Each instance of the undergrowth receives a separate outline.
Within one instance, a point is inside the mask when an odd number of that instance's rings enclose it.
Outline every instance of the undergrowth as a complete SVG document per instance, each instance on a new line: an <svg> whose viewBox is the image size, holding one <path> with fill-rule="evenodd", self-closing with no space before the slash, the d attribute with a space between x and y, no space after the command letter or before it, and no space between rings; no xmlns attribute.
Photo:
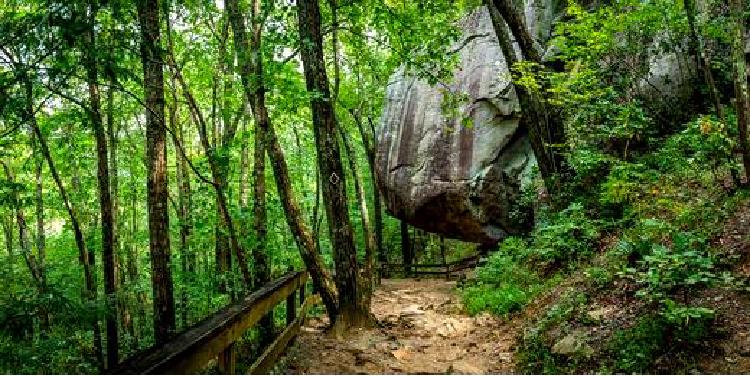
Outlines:
<svg viewBox="0 0 750 376"><path fill-rule="evenodd" d="M560 281L576 274L583 277L571 293L563 294L540 318L534 318L521 336L516 360L522 371L534 373L574 373L589 372L612 373L686 372L694 366L695 355L712 335L717 312L709 306L693 305L697 293L711 287L736 287L723 252L713 241L722 230L722 224L740 203L747 201L748 193L741 190L729 192L724 182L736 166L728 161L725 149L732 146L725 137L706 133L706 129L724 132L723 124L711 117L700 117L686 125L683 130L665 138L649 152L643 152L625 161L596 152L571 155L571 164L598 174L599 178L586 180L573 195L569 205L557 211L545 207L538 211L534 229L526 236L506 239L483 267L477 268L477 281L464 289L464 299L469 313L485 311L503 315L522 310L530 301L541 294L553 294ZM615 310L636 312L612 321L591 320L589 316L597 301L620 301ZM575 342L575 351L562 351L554 347L564 339Z"/></svg>

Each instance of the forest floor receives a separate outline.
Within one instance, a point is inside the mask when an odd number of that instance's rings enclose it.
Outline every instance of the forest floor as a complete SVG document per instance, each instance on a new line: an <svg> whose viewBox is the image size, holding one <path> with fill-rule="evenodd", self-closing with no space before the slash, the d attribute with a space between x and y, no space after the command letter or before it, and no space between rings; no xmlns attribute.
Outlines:
<svg viewBox="0 0 750 376"><path fill-rule="evenodd" d="M376 328L356 331L343 340L334 339L324 331L328 323L326 318L313 318L309 320L286 357L277 367L276 373L309 374L392 374L396 373L443 374L447 373L466 374L500 374L513 372L512 351L520 326L488 314L482 314L471 317L464 312L460 297L456 292L456 282L439 279L398 279L384 281L374 294L372 302L372 311L377 321Z"/></svg>
<svg viewBox="0 0 750 376"><path fill-rule="evenodd" d="M632 328L640 318L652 313L652 307L633 296L634 287L623 280L604 290L590 287L582 271L569 276L531 301L520 311L503 318L484 313L472 317L465 312L456 282L439 279L402 279L384 280L373 296L372 311L377 321L375 328L354 332L341 341L324 332L329 322L325 316L310 318L295 343L276 367L275 374L502 374L524 372L523 366L517 363L520 334L534 328L539 320L544 320L551 308L563 304L569 297L584 294L589 297L578 306L574 306L569 317L545 330L545 337L551 347L569 332L581 333L595 354L573 369L580 371L596 372L612 353L606 348L617 330ZM737 373L750 373L750 295L743 288L708 287L698 290L690 300L690 305L705 307L717 312L710 334L698 344L675 343L654 361L650 369L660 373ZM738 281L737 286L748 286L750 282L750 201L745 201L721 224L722 230L711 242L721 253L721 261ZM593 261L593 266L606 260L603 254ZM615 235L607 243L617 241ZM564 374L568 368L559 368Z"/></svg>

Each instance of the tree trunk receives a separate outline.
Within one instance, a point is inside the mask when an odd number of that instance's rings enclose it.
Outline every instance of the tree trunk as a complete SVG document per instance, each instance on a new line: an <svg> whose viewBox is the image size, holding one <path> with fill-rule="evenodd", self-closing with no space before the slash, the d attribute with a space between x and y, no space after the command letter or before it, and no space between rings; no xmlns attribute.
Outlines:
<svg viewBox="0 0 750 376"><path fill-rule="evenodd" d="M743 1L739 0L730 0L733 27L732 48L732 56L734 79L734 87L736 104L737 120L737 124L740 139L739 143L742 154L742 159L745 172L746 180L745 184L750 183L750 140L748 140L748 118L750 115L750 109L748 106L748 94L747 71L744 55L745 38L744 37L744 8Z"/></svg>
<svg viewBox="0 0 750 376"><path fill-rule="evenodd" d="M703 79L706 89L710 93L711 100L717 115L721 119L725 118L718 91L715 84L709 61L706 56L702 40L697 32L696 19L696 0L685 0L684 5L688 23L690 36L688 45L690 52L694 58L699 77Z"/></svg>
<svg viewBox="0 0 750 376"><path fill-rule="evenodd" d="M369 308L372 292L372 287L374 256L376 250L375 237L370 223L366 195L365 191L359 175L356 162L356 156L350 142L347 133L343 131L340 133L354 183L356 193L360 208L361 220L365 244L365 260L363 272L360 276L361 278L360 285L363 289L362 294L365 306Z"/></svg>
<svg viewBox="0 0 750 376"><path fill-rule="evenodd" d="M96 144L97 162L97 172L100 208L100 217L102 228L102 249L104 269L104 285L107 310L105 319L107 339L107 369L119 363L119 348L117 314L117 307L115 297L116 278L113 227L114 227L110 185L108 148L105 130L101 114L99 87L97 82L98 78L97 62L93 54L97 49L95 30L96 15L98 11L96 3L90 2L89 7L89 23L85 38L84 57L84 63L87 74L89 101L88 111L90 120L93 127Z"/></svg>
<svg viewBox="0 0 750 376"><path fill-rule="evenodd" d="M163 344L173 336L176 324L172 277L170 266L170 251L166 157L166 129L164 113L164 94L163 65L160 38L160 8L158 0L137 0L138 16L141 32L141 56L144 74L144 89L146 112L146 139L148 179L147 186L147 199L152 277L155 340L157 344Z"/></svg>
<svg viewBox="0 0 750 376"><path fill-rule="evenodd" d="M377 187L377 178L375 166L375 161L376 153L374 139L374 132L369 132L366 130L361 117L358 112L350 108L348 110L354 120L360 134L366 154L372 181L372 189L374 213L375 243L379 264L387 264L387 256L383 247L383 230L382 207L380 192ZM368 116L368 120L372 126L372 120ZM382 273L385 269L380 269Z"/></svg>
<svg viewBox="0 0 750 376"><path fill-rule="evenodd" d="M129 280L133 284L137 284L139 280L139 275L137 266L138 242L137 244L138 222L139 215L138 208L138 199L137 190L133 190L131 198L130 239L130 245L127 249L127 272ZM146 319L145 307L146 303L146 294L142 290L138 289L136 296L136 303L138 318L139 322L143 323ZM135 169L131 165L130 174L130 186L135 187L138 183L136 179ZM137 345L141 337L139 327L135 327L135 332L134 340Z"/></svg>
<svg viewBox="0 0 750 376"><path fill-rule="evenodd" d="M36 222L37 232L36 237L37 259L37 263L41 285L46 290L47 285L46 274L46 238L44 224L44 206L43 183L42 171L43 167L43 158L39 150L38 142L35 142L34 156L35 168L35 191L36 213Z"/></svg>
<svg viewBox="0 0 750 376"><path fill-rule="evenodd" d="M35 180L36 237L35 241L37 250L36 265L39 276L40 293L46 293L47 289L46 262L46 238L44 224L44 208L42 171L43 167L43 158L39 150L38 143L33 136L34 143L32 142L34 150L33 156L34 160ZM39 315L40 323L40 330L44 336L49 328L49 313L46 307L41 307Z"/></svg>
<svg viewBox="0 0 750 376"><path fill-rule="evenodd" d="M180 257L183 276L183 283L187 285L182 287L180 298L180 316L183 329L188 326L188 318L189 306L187 290L187 286L191 286L194 269L194 262L192 252L189 245L189 241L192 228L192 223L190 217L191 206L189 173L186 160L180 157L179 152L175 149L176 170L176 178L178 186L178 209L180 233ZM169 104L169 111L170 133L172 137L174 145L185 145L185 139L182 125L178 118L178 101L176 93L177 88L174 76L171 79L171 87L173 88Z"/></svg>
<svg viewBox="0 0 750 376"><path fill-rule="evenodd" d="M264 85L261 50L262 34L262 25L259 21L253 29L254 35L252 57L245 30L245 21L240 10L238 0L227 0L226 5L229 12L234 36L235 48L240 66L240 72L244 93L247 100L251 105L257 129L262 133L262 138L274 172L274 176L282 205L286 215L287 222L293 234L303 260L312 278L314 286L320 295L330 317L333 322L338 314L338 308L336 302L336 291L317 251L314 239L303 220L299 204L295 198L289 177L288 168L283 150L280 145L269 117L265 101L265 89Z"/></svg>
<svg viewBox="0 0 750 376"><path fill-rule="evenodd" d="M408 225L405 221L401 220L400 223L401 245L403 263L404 265L404 270L407 277L412 275L412 271L413 255L412 251Z"/></svg>
<svg viewBox="0 0 750 376"><path fill-rule="evenodd" d="M312 94L311 103L314 133L322 181L322 189L336 269L335 279L338 295L339 316L335 321L336 332L340 333L348 328L369 325L369 306L364 305L362 292L358 282L358 269L355 243L348 211L345 177L337 137L338 127L329 90L322 45L321 20L319 5L317 0L299 0L298 5L298 22L301 44L300 50L303 61L307 91Z"/></svg>
<svg viewBox="0 0 750 376"><path fill-rule="evenodd" d="M228 21L224 15L218 43L219 69L215 71L212 98L212 120L214 132L213 141L214 156L217 167L216 183L226 195L228 187L227 178L229 171L228 159L223 149L232 141L228 134L233 136L234 132L230 131L231 125L228 104L226 85L231 85L231 81L226 80L228 63L226 59L226 43L228 36ZM222 221L217 223L215 231L216 243L216 258L217 274L222 278L218 291L231 294L233 301L236 294L232 287L232 264L230 240L227 235L227 229L222 229ZM217 85L220 80L224 80L224 99L221 110L222 120L220 128L217 119L216 105L217 101ZM221 204L218 202L222 199L216 191L217 212L218 218L222 218Z"/></svg>
<svg viewBox="0 0 750 376"><path fill-rule="evenodd" d="M107 136L109 143L109 159L110 185L112 205L112 241L114 253L115 270L117 271L116 290L119 290L123 286L125 279L125 268L123 264L122 250L120 240L121 221L120 216L119 168L118 157L118 136L120 128L115 119L114 114L114 96L116 79L113 71L106 70L108 85L107 91L106 112ZM118 309L122 326L131 336L135 337L135 330L130 309L125 294L117 293L117 299Z"/></svg>
<svg viewBox="0 0 750 376"><path fill-rule="evenodd" d="M12 215L9 219L4 216L2 218L2 222L6 247L8 254L9 275L13 277L14 271L15 258L14 251L14 246L13 223Z"/></svg>
<svg viewBox="0 0 750 376"><path fill-rule="evenodd" d="M0 161L4 169L6 175L9 182L14 185L13 191L11 199L12 206L15 211L19 234L19 240L21 252L35 285L40 292L44 292L44 290L41 273L36 258L32 252L32 246L29 237L29 233L27 223L21 205L20 195L17 188L15 188L15 178L7 164L4 162Z"/></svg>
<svg viewBox="0 0 750 376"><path fill-rule="evenodd" d="M234 79L233 73L230 69L234 61L234 54L228 51L226 44L228 39L229 25L228 15L226 11L221 31L219 50L219 56L221 60L220 69L223 85L221 116L221 131L219 135L219 152L215 153L217 157L219 169L219 182L224 192L229 192L229 181L230 168L229 147L234 140L236 134L239 117L237 122L232 120L231 102L232 92L232 83ZM229 269L231 272L231 253L227 251ZM225 245L230 245L225 236ZM238 116L242 116L241 110Z"/></svg>
<svg viewBox="0 0 750 376"><path fill-rule="evenodd" d="M92 301L96 299L97 291L94 281L92 258L93 254L89 254L77 215L70 201L68 196L50 153L48 145L37 123L34 115L33 94L33 89L31 79L25 76L24 80L26 100L26 107L25 112L27 119L26 119L39 143L39 149L47 163L49 169L58 188L62 200L69 217L74 233L74 237L76 245L79 251L79 260L84 270L84 276L86 291L86 298ZM93 323L94 341L94 345L100 369L103 369L103 366L101 333L98 320Z"/></svg>
<svg viewBox="0 0 750 376"><path fill-rule="evenodd" d="M523 113L522 123L528 131L529 139L536 158L543 179L548 190L555 194L560 192L561 186L559 179L570 173L565 160L565 148L560 146L567 144L562 120L558 114L554 113L539 95L530 92L520 85L515 85L516 92L519 98L519 103ZM489 11L495 32L509 68L518 60L505 24L509 27L521 49L521 53L527 60L542 66L541 55L530 34L521 15L510 0L483 0Z"/></svg>
<svg viewBox="0 0 750 376"><path fill-rule="evenodd" d="M255 110L256 116L254 147L254 165L253 169L254 191L254 227L256 234L256 243L253 249L253 257L256 270L255 271L254 287L257 289L269 282L271 278L269 261L266 254L267 236L267 231L266 227L267 221L266 194L265 167L266 151L264 139L265 135L264 124L269 124L267 110L264 108ZM257 75L259 67L263 69L260 63L260 41L262 29L262 25L258 19L261 11L261 0L253 0L251 4L251 15L253 31L252 44ZM260 326L261 346L264 347L272 343L274 330L273 315L269 313L261 319ZM234 18L233 25L238 25L236 13L237 9L234 5L231 9L236 12L230 16ZM265 106L264 101L262 104L256 103L254 108ZM257 94L254 100L259 101Z"/></svg>

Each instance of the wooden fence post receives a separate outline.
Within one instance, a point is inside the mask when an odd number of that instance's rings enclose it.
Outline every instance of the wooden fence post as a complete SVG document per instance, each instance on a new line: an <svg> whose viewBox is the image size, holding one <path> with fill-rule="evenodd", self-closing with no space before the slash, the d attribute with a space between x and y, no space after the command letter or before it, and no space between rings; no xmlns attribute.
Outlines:
<svg viewBox="0 0 750 376"><path fill-rule="evenodd" d="M286 325L289 326L295 320L296 316L295 295L296 295L294 291L286 297ZM293 271L293 267L289 266L287 271L292 272Z"/></svg>
<svg viewBox="0 0 750 376"><path fill-rule="evenodd" d="M299 303L300 307L301 307L305 300L305 295L306 283L302 283L300 286L299 291Z"/></svg>
<svg viewBox="0 0 750 376"><path fill-rule="evenodd" d="M291 325L294 321L296 318L295 294L293 293L287 297L286 302L286 321L287 325Z"/></svg>
<svg viewBox="0 0 750 376"><path fill-rule="evenodd" d="M234 343L231 343L218 357L218 370L220 374L235 374L236 368L236 355Z"/></svg>

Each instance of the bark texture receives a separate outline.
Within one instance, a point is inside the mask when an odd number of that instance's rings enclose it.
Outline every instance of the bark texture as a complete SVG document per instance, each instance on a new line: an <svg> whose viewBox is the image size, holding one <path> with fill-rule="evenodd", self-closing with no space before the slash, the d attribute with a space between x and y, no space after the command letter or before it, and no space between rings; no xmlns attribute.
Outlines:
<svg viewBox="0 0 750 376"><path fill-rule="evenodd" d="M90 2L89 9L89 19L84 48L84 63L87 75L88 97L89 104L88 111L90 121L93 128L96 145L97 165L97 172L102 240L102 250L104 269L104 286L107 310L105 320L107 339L106 357L107 361L107 367L111 368L119 362L119 347L117 313L117 307L115 299L116 277L114 239L114 223L110 185L109 160L106 132L101 112L97 62L94 54L97 48L95 30L96 15L99 9L95 2Z"/></svg>
<svg viewBox="0 0 750 376"><path fill-rule="evenodd" d="M148 215L152 277L154 324L156 344L166 343L174 334L176 325L173 281L170 266L170 251L166 151L166 128L164 112L164 86L160 23L160 5L158 0L138 0L137 6L141 35L141 54L144 76L144 88L146 112L146 127Z"/></svg>
<svg viewBox="0 0 750 376"><path fill-rule="evenodd" d="M293 193L285 156L270 120L266 104L261 51L261 27L254 28L254 45L251 52L245 29L245 20L242 14L237 0L227 0L226 5L230 12L230 18L234 35L235 48L240 66L240 73L244 94L252 109L257 131L256 136L262 139L273 168L277 188L287 221L301 254L302 259L311 275L314 285L321 297L332 320L336 317L338 310L336 299L336 290L318 252L314 238L303 220L299 204Z"/></svg>
<svg viewBox="0 0 750 376"><path fill-rule="evenodd" d="M369 320L369 306L363 305L362 292L358 282L358 268L354 238L348 211L345 177L338 142L338 126L329 88L323 52L320 8L317 0L302 0L297 2L298 10L298 24L307 91L311 94L311 105L315 140L322 181L322 190L336 269L335 281L338 292L338 301L339 315L335 320L335 327L340 330L367 325Z"/></svg>

